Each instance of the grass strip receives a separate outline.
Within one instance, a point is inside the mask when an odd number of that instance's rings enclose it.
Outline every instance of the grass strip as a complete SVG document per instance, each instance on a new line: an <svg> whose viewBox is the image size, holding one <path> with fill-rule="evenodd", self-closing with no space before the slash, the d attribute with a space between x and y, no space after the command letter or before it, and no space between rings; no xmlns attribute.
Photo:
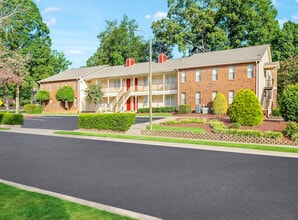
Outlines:
<svg viewBox="0 0 298 220"><path fill-rule="evenodd" d="M171 138L163 137L141 136L136 136L121 134L110 134L90 132L70 131L58 131L54 134L67 135L87 136L98 137L116 138L129 139L140 140L153 141L166 142L186 144L190 144L210 146L225 147L235 148L250 149L268 151L282 152L291 153L298 153L298 148L293 147L279 146L275 146L265 145L240 143L224 142L220 142L203 140L185 139Z"/></svg>
<svg viewBox="0 0 298 220"><path fill-rule="evenodd" d="M166 127L159 124L153 124L152 126L153 130L164 131L174 131L189 132L200 133L204 133L205 131L204 129L197 127ZM149 127L148 125L147 127Z"/></svg>
<svg viewBox="0 0 298 220"><path fill-rule="evenodd" d="M131 220L132 218L121 216L111 213L66 201L53 197L33 192L23 190L4 184L0 183L0 219L57 219L80 220L86 219L105 220Z"/></svg>
<svg viewBox="0 0 298 220"><path fill-rule="evenodd" d="M0 127L0 130L10 130L12 129L8 128Z"/></svg>

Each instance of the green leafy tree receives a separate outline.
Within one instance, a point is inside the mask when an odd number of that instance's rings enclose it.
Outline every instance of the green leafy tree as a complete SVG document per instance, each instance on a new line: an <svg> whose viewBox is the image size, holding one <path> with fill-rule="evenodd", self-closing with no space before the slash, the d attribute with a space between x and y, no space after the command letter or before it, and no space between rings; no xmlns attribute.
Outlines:
<svg viewBox="0 0 298 220"><path fill-rule="evenodd" d="M146 52L146 44L141 37L136 35L135 31L137 28L136 21L132 19L131 21L127 16L124 16L119 25L117 20L111 21L106 21L107 25L106 30L100 33L97 38L99 38L100 46L97 50L87 61L87 66L108 65L112 66L125 64L126 58L130 57L134 58L136 62L141 62L145 61L148 56Z"/></svg>
<svg viewBox="0 0 298 220"><path fill-rule="evenodd" d="M30 99L32 87L33 83L67 69L70 62L63 57L61 59L61 54L55 54L51 49L51 40L49 34L49 30L45 23L43 23L42 18L38 9L33 0L1 0L0 9L0 39L9 51L16 51L21 56L26 57L29 55L30 59L26 66L28 73L24 79L27 82L20 87L21 91L20 93L23 99Z"/></svg>
<svg viewBox="0 0 298 220"><path fill-rule="evenodd" d="M298 23L292 22L293 21L289 21L285 23L284 22L283 27L275 37L272 42L271 47L272 45L273 55L273 60L283 61L289 58L293 57L297 57L298 51Z"/></svg>
<svg viewBox="0 0 298 220"><path fill-rule="evenodd" d="M50 93L48 91L44 90L41 90L37 91L37 92L35 96L36 101L41 103L43 106L44 107L46 101L50 100Z"/></svg>
<svg viewBox="0 0 298 220"><path fill-rule="evenodd" d="M294 85L289 85L283 92L279 102L280 106L280 111L282 115L283 118L287 121L291 121L298 122L298 84Z"/></svg>
<svg viewBox="0 0 298 220"><path fill-rule="evenodd" d="M218 93L214 99L213 103L212 104L212 110L214 115L221 116L226 114L227 112L227 100L225 96L221 93Z"/></svg>
<svg viewBox="0 0 298 220"><path fill-rule="evenodd" d="M298 57L296 56L297 57L292 57L288 58L285 60L280 62L280 68L278 71L278 95L280 96L285 89L286 89L288 85L296 85L294 84L298 83Z"/></svg>
<svg viewBox="0 0 298 220"><path fill-rule="evenodd" d="M244 126L253 126L257 125L262 124L263 120L263 117L262 108L254 92L248 89L243 89L239 91L239 92L236 96L229 110L229 116L231 120L231 122L234 122L239 123Z"/></svg>
<svg viewBox="0 0 298 220"><path fill-rule="evenodd" d="M152 26L157 39L168 45L178 45L179 52L190 53L203 52L213 50L220 50L230 48L235 48L270 43L273 38L278 32L279 28L277 18L277 11L274 7L271 0L248 0L246 1L232 0L168 0L168 18L153 23Z"/></svg>
<svg viewBox="0 0 298 220"><path fill-rule="evenodd" d="M65 105L65 107L68 111L69 107L69 102L73 102L75 97L73 88L70 86L65 86L61 88L57 91L56 95L56 99L59 101L64 101Z"/></svg>
<svg viewBox="0 0 298 220"><path fill-rule="evenodd" d="M99 104L102 100L104 95L102 91L101 85L97 84L90 84L86 90L85 91L86 97L86 101L89 102L94 103L96 107L96 111L98 111L98 106Z"/></svg>

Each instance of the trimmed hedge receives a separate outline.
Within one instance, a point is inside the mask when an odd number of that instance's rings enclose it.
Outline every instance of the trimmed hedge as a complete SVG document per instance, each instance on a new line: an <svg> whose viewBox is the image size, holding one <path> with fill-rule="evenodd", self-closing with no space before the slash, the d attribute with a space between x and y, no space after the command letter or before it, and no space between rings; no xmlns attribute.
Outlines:
<svg viewBox="0 0 298 220"><path fill-rule="evenodd" d="M290 121L290 122L287 123L287 126L283 131L285 135L293 140L293 137L295 136L294 140L296 137L297 139L298 129L298 123Z"/></svg>
<svg viewBox="0 0 298 220"><path fill-rule="evenodd" d="M183 105L179 105L178 112L180 114L186 114L191 113L191 105L190 104L187 104Z"/></svg>
<svg viewBox="0 0 298 220"><path fill-rule="evenodd" d="M133 113L97 113L93 114L83 113L85 114L80 114L78 118L78 127L81 129L94 129L103 130L122 131L127 131L135 121L135 114Z"/></svg>
<svg viewBox="0 0 298 220"><path fill-rule="evenodd" d="M153 107L152 110L153 113L171 113L176 111L176 107L174 106L168 106L164 107ZM149 113L150 109L148 108L140 108L136 111L139 113Z"/></svg>
<svg viewBox="0 0 298 220"><path fill-rule="evenodd" d="M41 114L43 110L41 105L30 104L26 104L25 106L24 104L24 112L28 114Z"/></svg>
<svg viewBox="0 0 298 220"><path fill-rule="evenodd" d="M23 116L22 114L4 113L0 113L0 124L15 125L23 125L24 121Z"/></svg>

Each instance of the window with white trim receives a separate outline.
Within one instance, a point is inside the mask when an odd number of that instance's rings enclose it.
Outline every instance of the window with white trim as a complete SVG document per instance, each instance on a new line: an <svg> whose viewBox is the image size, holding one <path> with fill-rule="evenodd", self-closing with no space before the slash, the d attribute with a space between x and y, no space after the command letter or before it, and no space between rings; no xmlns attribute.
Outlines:
<svg viewBox="0 0 298 220"><path fill-rule="evenodd" d="M114 86L115 90L116 88L120 88L120 83L121 85L120 79L118 80L114 80Z"/></svg>
<svg viewBox="0 0 298 220"><path fill-rule="evenodd" d="M167 95L166 98L166 106L175 106L176 105L176 101L174 95Z"/></svg>
<svg viewBox="0 0 298 220"><path fill-rule="evenodd" d="M217 91L213 91L212 94L212 100L213 102L218 93Z"/></svg>
<svg viewBox="0 0 298 220"><path fill-rule="evenodd" d="M232 103L234 99L234 91L229 91L229 104L233 104Z"/></svg>
<svg viewBox="0 0 298 220"><path fill-rule="evenodd" d="M253 64L249 64L247 67L247 77L249 78L253 78L254 77Z"/></svg>
<svg viewBox="0 0 298 220"><path fill-rule="evenodd" d="M184 83L186 82L186 71L182 71L182 75L181 82Z"/></svg>
<svg viewBox="0 0 298 220"><path fill-rule="evenodd" d="M218 80L218 69L217 68L213 68L212 71L212 80L214 81Z"/></svg>
<svg viewBox="0 0 298 220"><path fill-rule="evenodd" d="M196 92L196 105L202 104L201 103L201 93L200 92Z"/></svg>
<svg viewBox="0 0 298 220"><path fill-rule="evenodd" d="M144 96L143 102L143 106L146 107L150 106L149 105L149 100L148 96Z"/></svg>
<svg viewBox="0 0 298 220"><path fill-rule="evenodd" d="M200 82L201 80L201 72L198 68L198 70L196 70L196 82Z"/></svg>
<svg viewBox="0 0 298 220"><path fill-rule="evenodd" d="M186 104L186 93L182 93L181 96L181 104L184 105Z"/></svg>
<svg viewBox="0 0 298 220"><path fill-rule="evenodd" d="M229 69L229 80L233 80L235 77L235 70L234 66L230 66Z"/></svg>

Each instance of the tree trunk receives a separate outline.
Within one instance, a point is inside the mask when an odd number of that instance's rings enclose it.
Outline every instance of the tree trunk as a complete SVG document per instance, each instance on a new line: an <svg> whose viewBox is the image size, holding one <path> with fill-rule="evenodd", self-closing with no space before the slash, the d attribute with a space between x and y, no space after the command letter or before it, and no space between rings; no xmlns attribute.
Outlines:
<svg viewBox="0 0 298 220"><path fill-rule="evenodd" d="M16 108L15 113L18 114L19 114L19 110L20 106L19 107L20 95L20 86L18 83L16 86Z"/></svg>

